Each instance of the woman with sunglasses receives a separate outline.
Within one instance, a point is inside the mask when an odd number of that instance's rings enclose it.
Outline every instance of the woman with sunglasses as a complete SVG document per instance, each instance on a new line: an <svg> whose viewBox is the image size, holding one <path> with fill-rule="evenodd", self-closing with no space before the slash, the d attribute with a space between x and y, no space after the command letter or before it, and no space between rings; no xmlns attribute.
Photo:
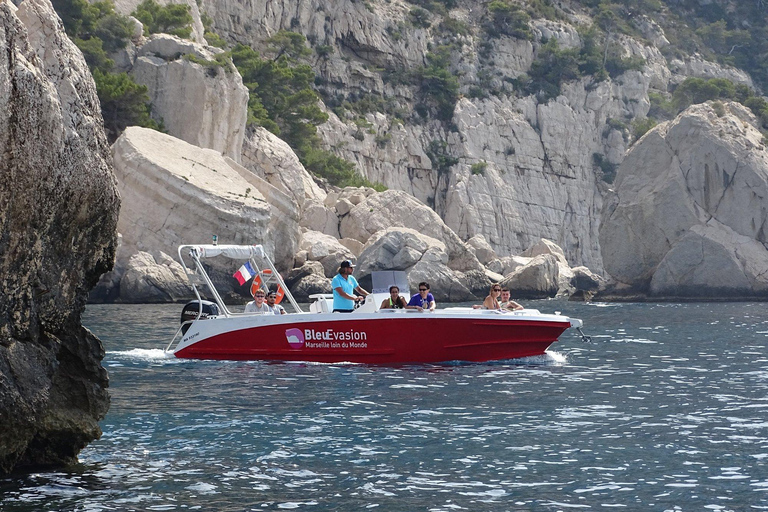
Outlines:
<svg viewBox="0 0 768 512"><path fill-rule="evenodd" d="M425 310L434 311L436 307L436 304L433 296L430 292L429 284L425 282L421 282L418 286L419 293L413 295L409 301L408 306L414 306L421 311Z"/></svg>
<svg viewBox="0 0 768 512"><path fill-rule="evenodd" d="M490 289L489 295L484 299L482 306L473 306L473 308L478 309L478 308L498 310L502 308L498 298L501 292L501 286L498 284L493 284Z"/></svg>

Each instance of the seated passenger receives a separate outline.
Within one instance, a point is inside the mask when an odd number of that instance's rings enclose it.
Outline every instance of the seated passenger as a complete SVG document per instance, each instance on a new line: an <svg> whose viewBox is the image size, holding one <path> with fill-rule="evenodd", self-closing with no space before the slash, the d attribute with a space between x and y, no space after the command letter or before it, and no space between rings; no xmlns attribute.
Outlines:
<svg viewBox="0 0 768 512"><path fill-rule="evenodd" d="M521 310L525 308L515 301L511 300L510 295L511 295L510 290L506 287L502 287L501 290L500 305L502 309L515 310Z"/></svg>
<svg viewBox="0 0 768 512"><path fill-rule="evenodd" d="M274 314L272 310L265 302L265 292L261 289L257 289L253 295L254 301L248 302L245 307L244 312L247 313L265 313Z"/></svg>
<svg viewBox="0 0 768 512"><path fill-rule="evenodd" d="M417 309L413 306L409 306L406 302L405 298L399 295L399 286L394 285L389 288L390 297L385 299L380 305L380 309Z"/></svg>
<svg viewBox="0 0 768 512"><path fill-rule="evenodd" d="M270 291L267 295L267 300L266 305L271 309L274 314L278 315L282 315L287 313L283 306L275 303L276 301L277 295L276 291Z"/></svg>
<svg viewBox="0 0 768 512"><path fill-rule="evenodd" d="M489 294L484 300L482 305L474 305L473 308L476 309L492 309L496 310L501 309L501 306L497 298L497 297L501 292L501 286L497 284L493 284L490 289Z"/></svg>
<svg viewBox="0 0 768 512"><path fill-rule="evenodd" d="M408 306L414 306L421 311L425 310L434 311L436 306L436 304L433 296L430 292L430 288L429 284L425 282L421 282L418 286L419 293L413 295L409 301Z"/></svg>

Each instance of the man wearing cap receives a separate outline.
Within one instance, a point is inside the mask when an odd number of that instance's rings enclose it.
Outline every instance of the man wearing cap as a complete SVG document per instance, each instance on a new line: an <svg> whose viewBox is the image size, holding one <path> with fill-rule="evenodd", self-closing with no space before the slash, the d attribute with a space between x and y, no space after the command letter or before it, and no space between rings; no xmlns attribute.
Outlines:
<svg viewBox="0 0 768 512"><path fill-rule="evenodd" d="M354 266L348 259L341 262L338 273L332 280L333 298L333 312L350 312L354 311L354 305L356 301L364 300L362 299L370 293L360 287L356 279L352 275ZM360 293L362 297L353 295L354 290Z"/></svg>

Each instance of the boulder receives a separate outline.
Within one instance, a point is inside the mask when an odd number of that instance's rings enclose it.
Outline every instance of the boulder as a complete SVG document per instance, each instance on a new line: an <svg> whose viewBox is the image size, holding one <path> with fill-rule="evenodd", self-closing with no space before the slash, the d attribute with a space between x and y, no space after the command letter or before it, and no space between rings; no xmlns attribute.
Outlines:
<svg viewBox="0 0 768 512"><path fill-rule="evenodd" d="M322 264L317 261L308 261L300 267L292 269L285 274L284 280L296 300L300 302L304 302L309 301L309 296L313 294L322 293L332 293L331 284L331 279L325 276L325 271Z"/></svg>
<svg viewBox="0 0 768 512"><path fill-rule="evenodd" d="M432 292L436 299L449 302L472 300L477 298L472 292L470 287L475 287L476 280L482 280L485 286L488 282L482 269L474 271L472 283L465 283L465 274L451 269L448 265L449 258L445 244L438 240L411 229L393 227L380 232L369 239L360 256L356 276L360 281L375 271L390 270L401 270L406 271L411 289L415 289L420 281L430 282Z"/></svg>
<svg viewBox="0 0 768 512"><path fill-rule="evenodd" d="M340 238L339 229L339 218L334 208L326 206L323 202L316 200L306 200L302 209L300 221L300 226L309 230L316 231L329 235L335 238Z"/></svg>
<svg viewBox="0 0 768 512"><path fill-rule="evenodd" d="M355 261L355 255L336 239L328 235L313 231L306 231L302 236L300 248L307 251L307 258L311 261L317 261L323 266L325 276L330 278L334 276L338 271L340 263L345 260Z"/></svg>
<svg viewBox="0 0 768 512"><path fill-rule="evenodd" d="M478 234L468 240L467 243L474 249L475 255L482 265L486 265L490 262L497 259L496 253L482 234Z"/></svg>
<svg viewBox="0 0 768 512"><path fill-rule="evenodd" d="M587 267L579 266L571 269L573 276L570 283L574 290L596 293L606 281L602 277L590 271Z"/></svg>
<svg viewBox="0 0 768 512"><path fill-rule="evenodd" d="M0 475L16 470L76 464L79 451L102 434L99 424L109 409L108 376L101 362L105 354L101 341L80 323L88 292L112 265L117 244L116 227L120 203L94 81L79 50L65 34L60 20L48 0L26 0L15 7L12 2L0 2L0 109L5 113L0 120L0 224L2 236L0 248Z"/></svg>
<svg viewBox="0 0 768 512"><path fill-rule="evenodd" d="M294 152L286 142L262 127L249 128L243 144L241 164L269 183L285 193L291 196L298 205L303 214L305 210L305 205L315 205L324 201L326 194L315 182L312 177L303 166ZM313 212L309 217L317 213ZM326 232L320 229L316 231Z"/></svg>
<svg viewBox="0 0 768 512"><path fill-rule="evenodd" d="M234 64L220 64L213 60L215 55L206 47L165 34L155 34L141 49L130 73L137 83L147 86L152 106L152 116L163 124L168 133L195 146L212 149L240 162L247 117L248 92ZM184 56L193 56L192 61Z"/></svg>
<svg viewBox="0 0 768 512"><path fill-rule="evenodd" d="M673 246L660 263L651 281L650 290L651 295L671 297L694 297L745 298L768 295L768 253L763 244L751 238L740 235L730 228L712 220L705 225L694 225L684 237Z"/></svg>
<svg viewBox="0 0 768 512"><path fill-rule="evenodd" d="M180 263L174 260L168 255L158 250L155 256L146 252L139 252L131 256L120 282L119 298L122 303L156 303L177 302L194 298L194 292Z"/></svg>
<svg viewBox="0 0 768 512"><path fill-rule="evenodd" d="M763 226L768 218L768 204L762 198L768 197L768 153L762 143L763 137L751 112L739 104L729 102L716 106L710 103L689 107L675 119L650 131L635 145L619 169L614 190L607 198L601 221L600 236L606 272L635 291L648 292L652 283L655 296L667 289L676 297L694 293L692 288L674 289L680 278L680 254L688 254L697 243L707 247L720 244L729 239L743 247L744 243L731 236L713 236L714 230L733 233L762 244L768 243L768 236ZM698 257L693 260L702 266L702 274L713 278L711 291L706 282L698 282L700 286L693 296L720 296L723 282L709 271L703 272L710 259ZM759 268L768 252L761 256L759 250L739 253L757 260L741 263L745 267ZM751 291L751 296L764 296L759 280L745 287L740 280L737 289ZM672 259L668 260L663 273L655 276L669 253ZM757 277L748 271L744 276L749 279ZM698 234L690 235L694 227L699 227ZM676 248L685 239L685 247ZM703 239L700 233L710 233ZM688 270L698 274L694 267Z"/></svg>
<svg viewBox="0 0 768 512"><path fill-rule="evenodd" d="M307 276L314 274L320 276L324 276L324 270L322 264L316 261L307 261L299 267L289 270L283 277L284 281L289 288L289 289L293 290L294 285Z"/></svg>
<svg viewBox="0 0 768 512"><path fill-rule="evenodd" d="M512 273L518 268L528 264L532 258L519 256L510 256L493 260L487 264L488 270L503 276Z"/></svg>
<svg viewBox="0 0 768 512"><path fill-rule="evenodd" d="M509 287L515 297L526 298L543 298L554 297L558 293L559 287L558 283L559 273L558 259L553 255L547 254L534 257L528 264L516 270L511 274L505 276L500 285Z"/></svg>
<svg viewBox="0 0 768 512"><path fill-rule="evenodd" d="M547 239L542 238L536 243L527 249L522 254L522 256L532 258L539 255L546 254L554 255L558 262L567 266L568 266L568 262L562 249L552 241Z"/></svg>
<svg viewBox="0 0 768 512"><path fill-rule="evenodd" d="M448 266L452 269L463 271L484 269L470 247L459 238L442 220L434 211L403 191L389 190L378 194L371 194L351 209L348 215L342 218L340 228L341 235L346 238L352 238L365 243L375 234L391 227L409 228L443 243L448 257Z"/></svg>

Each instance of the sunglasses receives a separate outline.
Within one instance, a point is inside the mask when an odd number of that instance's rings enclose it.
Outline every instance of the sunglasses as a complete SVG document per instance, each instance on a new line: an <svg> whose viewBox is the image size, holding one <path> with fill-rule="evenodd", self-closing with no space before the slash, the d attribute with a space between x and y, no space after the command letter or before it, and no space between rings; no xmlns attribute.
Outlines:
<svg viewBox="0 0 768 512"><path fill-rule="evenodd" d="M496 292L500 292L501 290L497 288L493 288L495 289L492 289L492 291Z"/></svg>
<svg viewBox="0 0 768 512"><path fill-rule="evenodd" d="M419 288L419 291L428 291L428 289L426 288Z"/></svg>
<svg viewBox="0 0 768 512"><path fill-rule="evenodd" d="M265 298L265 296L263 295L256 295L253 297L258 298Z"/></svg>

